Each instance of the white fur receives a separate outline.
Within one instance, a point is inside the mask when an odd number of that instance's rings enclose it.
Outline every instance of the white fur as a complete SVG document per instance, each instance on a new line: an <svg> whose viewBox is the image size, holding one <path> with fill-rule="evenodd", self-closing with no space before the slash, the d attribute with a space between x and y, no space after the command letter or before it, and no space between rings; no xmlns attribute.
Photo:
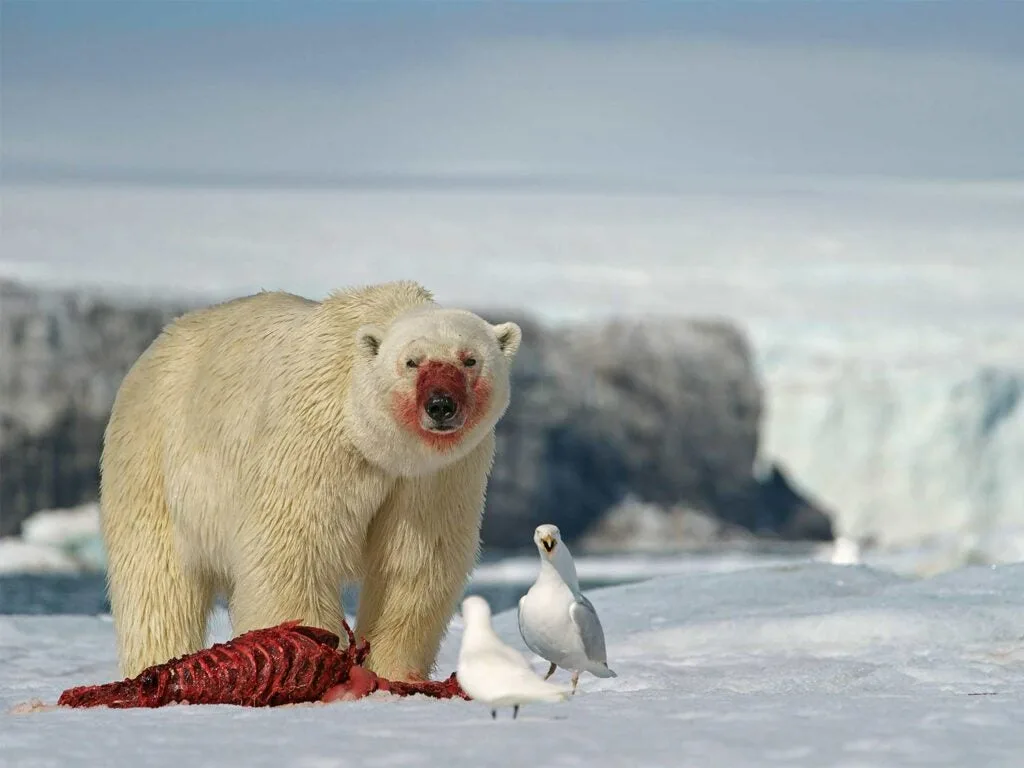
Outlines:
<svg viewBox="0 0 1024 768"><path fill-rule="evenodd" d="M318 303L285 293L262 293L187 314L169 325L132 367L120 387L105 435L101 481L102 530L109 557L108 580L122 671L126 676L203 646L210 603L219 591L228 597L234 634L294 619L341 634L340 591L343 583L360 582L362 589L356 631L371 641L369 668L390 678L405 679L430 675L439 644L478 554L480 521L494 448L494 426L508 404L509 364L520 344L519 328L511 324L493 327L471 313L440 309L425 288L401 281L343 292ZM489 411L453 450L440 453L394 423L388 393L410 385L400 358L412 350L441 356L468 342L476 350L493 390Z"/></svg>
<svg viewBox="0 0 1024 768"><path fill-rule="evenodd" d="M519 347L521 336L520 328L513 323L492 326L473 313L464 310L416 307L396 318L386 332L374 325L362 326L357 333L357 346L360 356L354 369L346 412L353 441L360 452L390 474L402 477L415 477L435 472L444 466L467 455L505 412L510 401L509 367ZM454 359L458 350L467 348L474 353L479 371L493 381L488 412L453 450L441 454L397 424L390 414L390 398L395 391L411 393L416 385L416 370L405 366L406 359Z"/></svg>

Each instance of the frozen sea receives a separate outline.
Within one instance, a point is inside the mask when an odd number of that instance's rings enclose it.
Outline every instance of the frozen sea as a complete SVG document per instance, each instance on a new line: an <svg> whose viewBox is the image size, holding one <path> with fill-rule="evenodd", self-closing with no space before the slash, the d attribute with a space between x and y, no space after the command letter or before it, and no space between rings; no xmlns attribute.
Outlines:
<svg viewBox="0 0 1024 768"><path fill-rule="evenodd" d="M98 504L90 503L69 509L39 511L24 522L22 536L0 538L0 615L107 614L110 610L104 574L105 554L100 532ZM767 565L831 559L831 545L763 542L744 549L717 548L673 554L618 553L601 555L585 554L577 557L577 569L583 589L591 589L681 573L724 572ZM467 592L484 596L497 612L514 606L535 578L538 565L535 551L529 553L485 552L474 570ZM353 587L344 589L342 596L346 610L355 613L359 591ZM889 569L895 565L891 558L885 562Z"/></svg>

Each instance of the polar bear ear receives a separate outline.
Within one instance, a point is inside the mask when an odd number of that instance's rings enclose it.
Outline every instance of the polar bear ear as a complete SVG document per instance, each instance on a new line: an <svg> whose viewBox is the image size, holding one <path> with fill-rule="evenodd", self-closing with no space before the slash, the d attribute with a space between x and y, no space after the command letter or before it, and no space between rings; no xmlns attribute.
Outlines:
<svg viewBox="0 0 1024 768"><path fill-rule="evenodd" d="M359 328L356 334L356 346L358 354L365 360L371 360L376 357L383 339L383 333L381 329L373 325L366 325Z"/></svg>
<svg viewBox="0 0 1024 768"><path fill-rule="evenodd" d="M492 326L500 349L505 356L510 360L514 358L521 344L522 333L520 328L515 322L508 322Z"/></svg>

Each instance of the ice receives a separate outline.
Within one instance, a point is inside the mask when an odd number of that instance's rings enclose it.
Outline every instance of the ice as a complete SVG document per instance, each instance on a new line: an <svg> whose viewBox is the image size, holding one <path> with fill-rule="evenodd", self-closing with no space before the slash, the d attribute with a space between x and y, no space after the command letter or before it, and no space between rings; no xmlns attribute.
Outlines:
<svg viewBox="0 0 1024 768"><path fill-rule="evenodd" d="M99 505L91 501L73 508L41 510L25 519L20 537L5 537L0 540L0 574L95 571L105 568L106 558L100 531Z"/></svg>
<svg viewBox="0 0 1024 768"><path fill-rule="evenodd" d="M65 509L43 510L35 513L22 523L22 538L28 542L44 545L69 546L99 534L100 530L99 507L97 503L87 503L77 507Z"/></svg>
<svg viewBox="0 0 1024 768"><path fill-rule="evenodd" d="M506 712L494 723L485 708L472 702L396 699L259 711L227 707L173 707L150 711L78 710L6 714L12 706L37 698L51 704L66 686L116 679L112 626L106 617L0 617L0 737L7 765L105 765L138 763L144 754L147 765L248 766L520 765L669 766L683 765L762 766L1015 765L1024 747L1024 573L1024 565L963 568L931 579L912 579L861 565L802 564L764 566L729 572L674 575L589 592L605 626L609 655L620 677L603 681L584 674L578 695L568 703L525 706L514 723ZM454 619L439 660L439 675L453 670L462 624ZM495 616L496 631L541 667L519 640L513 611ZM227 632L222 622L212 636Z"/></svg>
<svg viewBox="0 0 1024 768"><path fill-rule="evenodd" d="M834 564L841 565L852 565L860 563L860 543L844 536L840 536L835 539L830 557L830 561Z"/></svg>
<svg viewBox="0 0 1024 768"><path fill-rule="evenodd" d="M761 452L780 459L805 490L836 512L838 532L853 538L872 538L884 548L916 546L941 538L959 540L962 561L976 554L995 561L1014 561L1024 556L1024 481L1019 470L1024 463L1024 327L1010 323L1004 327L961 329L959 333L930 328L849 331L836 338L765 339L760 346L769 399Z"/></svg>
<svg viewBox="0 0 1024 768"><path fill-rule="evenodd" d="M73 558L53 546L28 542L19 537L1 537L0 542L0 575L9 574L42 573L78 573L81 569L80 564Z"/></svg>

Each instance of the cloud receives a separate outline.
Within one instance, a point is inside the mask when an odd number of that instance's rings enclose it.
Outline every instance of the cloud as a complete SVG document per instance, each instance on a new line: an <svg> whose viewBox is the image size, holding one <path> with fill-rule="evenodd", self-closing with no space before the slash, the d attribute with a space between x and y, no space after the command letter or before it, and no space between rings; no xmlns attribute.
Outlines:
<svg viewBox="0 0 1024 768"><path fill-rule="evenodd" d="M163 17L83 14L71 21L8 19L4 41L4 162L8 177L45 168L166 174L327 178L381 174L552 176L670 181L689 174L871 174L986 177L1024 175L1024 102L1010 95L1024 92L1024 59L1013 54L1005 25L988 21L918 4L918 18L870 3L828 9L835 19L803 3L741 17L711 10L603 10L588 17L538 7L513 13L486 7L462 14L446 11L314 13L304 4L290 16L253 2L265 15L172 16L168 6L220 6L237 4L161 4Z"/></svg>

